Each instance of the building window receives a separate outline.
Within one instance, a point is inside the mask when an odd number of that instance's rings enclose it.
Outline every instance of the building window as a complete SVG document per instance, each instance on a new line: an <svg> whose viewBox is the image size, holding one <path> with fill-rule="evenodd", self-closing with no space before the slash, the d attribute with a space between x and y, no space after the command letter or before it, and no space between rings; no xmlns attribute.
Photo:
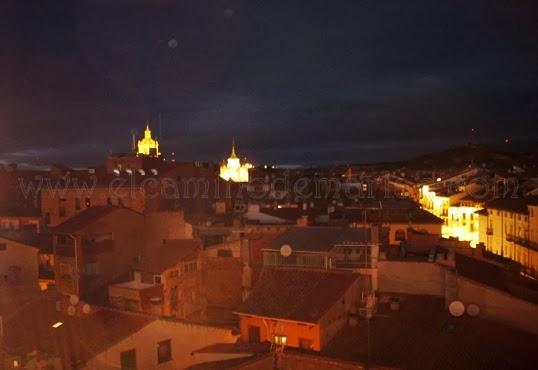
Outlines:
<svg viewBox="0 0 538 370"><path fill-rule="evenodd" d="M66 216L66 212L65 207L61 206L59 208L59 217L64 217Z"/></svg>
<svg viewBox="0 0 538 370"><path fill-rule="evenodd" d="M248 337L249 343L260 343L260 327L258 326L249 325L248 328Z"/></svg>
<svg viewBox="0 0 538 370"><path fill-rule="evenodd" d="M112 203L112 199L111 197L107 197L107 204L108 206L112 206L113 205Z"/></svg>
<svg viewBox="0 0 538 370"><path fill-rule="evenodd" d="M188 263L184 265L184 271L185 273L189 273L196 272L197 270L197 263L195 262L191 262L193 263Z"/></svg>
<svg viewBox="0 0 538 370"><path fill-rule="evenodd" d="M178 270L173 270L169 272L169 277L172 278L177 278L179 275Z"/></svg>
<svg viewBox="0 0 538 370"><path fill-rule="evenodd" d="M299 338L299 348L309 350L313 349L312 348L312 340L303 338Z"/></svg>
<svg viewBox="0 0 538 370"><path fill-rule="evenodd" d="M85 204L88 209L91 205L91 200L90 198L86 198L85 200Z"/></svg>
<svg viewBox="0 0 538 370"><path fill-rule="evenodd" d="M166 340L158 343L157 354L158 360L158 364L164 363L169 361L172 359L171 346L171 340Z"/></svg>
<svg viewBox="0 0 538 370"><path fill-rule="evenodd" d="M156 284L162 284L162 282L161 275L154 275L153 278L153 283Z"/></svg>
<svg viewBox="0 0 538 370"><path fill-rule="evenodd" d="M282 335L275 335L274 339L274 343L280 346L285 346L287 342L287 337Z"/></svg>
<svg viewBox="0 0 538 370"><path fill-rule="evenodd" d="M120 356L121 370L135 370L137 369L136 360L136 351L137 350L134 349L126 351L120 353Z"/></svg>
<svg viewBox="0 0 538 370"><path fill-rule="evenodd" d="M406 239L406 234L404 230L398 229L400 230L396 230L395 235L395 240L398 241L405 241Z"/></svg>
<svg viewBox="0 0 538 370"><path fill-rule="evenodd" d="M217 252L218 257L232 257L232 251L230 250L223 249L219 249Z"/></svg>
<svg viewBox="0 0 538 370"><path fill-rule="evenodd" d="M81 203L80 198L76 198L75 201L75 208L76 210L80 210L81 208Z"/></svg>

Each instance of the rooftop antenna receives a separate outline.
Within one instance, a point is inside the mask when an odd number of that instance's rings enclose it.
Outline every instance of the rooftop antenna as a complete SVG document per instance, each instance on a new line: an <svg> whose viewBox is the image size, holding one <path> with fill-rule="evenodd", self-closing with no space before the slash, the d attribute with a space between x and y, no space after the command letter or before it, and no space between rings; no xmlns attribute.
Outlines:
<svg viewBox="0 0 538 370"><path fill-rule="evenodd" d="M160 112L159 113L158 117L159 123L159 137L162 141L162 116Z"/></svg>
<svg viewBox="0 0 538 370"><path fill-rule="evenodd" d="M132 152L135 153L136 151L136 138L137 130L135 128L131 128L130 132L132 140L131 147Z"/></svg>

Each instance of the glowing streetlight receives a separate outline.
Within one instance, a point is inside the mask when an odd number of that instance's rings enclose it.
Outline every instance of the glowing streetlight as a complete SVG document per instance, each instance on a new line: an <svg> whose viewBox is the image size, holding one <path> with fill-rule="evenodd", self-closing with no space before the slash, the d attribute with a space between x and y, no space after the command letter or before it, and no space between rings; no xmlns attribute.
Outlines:
<svg viewBox="0 0 538 370"><path fill-rule="evenodd" d="M59 321L52 325L53 328L56 329L62 326L63 324L64 323Z"/></svg>

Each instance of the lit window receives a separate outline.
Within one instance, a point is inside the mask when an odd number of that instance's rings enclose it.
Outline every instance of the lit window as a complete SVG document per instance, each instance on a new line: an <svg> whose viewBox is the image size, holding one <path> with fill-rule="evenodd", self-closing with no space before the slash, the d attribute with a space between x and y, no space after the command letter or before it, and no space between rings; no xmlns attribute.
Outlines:
<svg viewBox="0 0 538 370"><path fill-rule="evenodd" d="M285 346L286 345L287 337L285 336L280 335L276 335L274 338L275 345L276 344L281 346Z"/></svg>
<svg viewBox="0 0 538 370"><path fill-rule="evenodd" d="M166 341L159 342L158 345L157 352L158 362L159 364L167 362L171 360L172 359L171 346L171 340L164 340Z"/></svg>

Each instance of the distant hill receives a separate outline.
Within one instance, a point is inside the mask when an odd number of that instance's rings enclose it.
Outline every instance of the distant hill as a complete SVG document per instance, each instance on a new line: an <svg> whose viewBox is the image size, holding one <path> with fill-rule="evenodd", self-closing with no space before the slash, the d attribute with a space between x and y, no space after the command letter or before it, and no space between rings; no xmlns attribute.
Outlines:
<svg viewBox="0 0 538 370"><path fill-rule="evenodd" d="M403 166L417 169L420 168L428 169L433 168L445 168L460 167L472 164L480 166L484 164L488 167L499 167L504 168L516 165L521 165L525 162L525 158L523 154L519 153L504 151L498 149L491 146L473 144L469 144L464 146L452 148L439 152L420 156L404 162Z"/></svg>
<svg viewBox="0 0 538 370"><path fill-rule="evenodd" d="M439 170L453 168L461 168L473 164L479 166L485 165L487 168L502 169L506 169L515 165L529 168L538 166L538 153L519 152L515 151L519 148L509 148L514 150L510 150L500 149L491 145L475 144L468 144L452 148L437 152L423 155L407 160L395 162L373 164L369 167L390 169L405 168L426 170L433 169Z"/></svg>

